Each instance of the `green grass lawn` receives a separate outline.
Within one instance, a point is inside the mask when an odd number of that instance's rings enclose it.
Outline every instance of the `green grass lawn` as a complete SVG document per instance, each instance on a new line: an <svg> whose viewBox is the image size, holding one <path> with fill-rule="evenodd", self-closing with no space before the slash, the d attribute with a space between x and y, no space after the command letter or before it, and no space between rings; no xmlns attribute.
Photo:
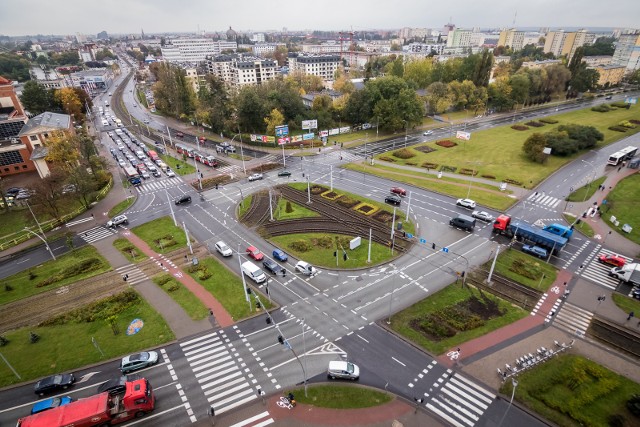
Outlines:
<svg viewBox="0 0 640 427"><path fill-rule="evenodd" d="M416 322L421 322L426 315L437 312L450 312L453 306L468 299L472 294L478 297L479 291L474 288L466 287L462 289L460 285L452 284L436 293L393 315L391 319L391 328L404 337L412 341L417 345L435 354L441 354L465 342L481 336L499 328L512 323L529 315L529 313L507 302L489 294L482 294L497 302L500 309L504 314L486 321L474 328L456 332L453 336L436 341L429 339L411 326ZM460 323L464 322L459 318Z"/></svg>
<svg viewBox="0 0 640 427"><path fill-rule="evenodd" d="M193 159L188 158L184 161L181 159L177 159L168 155L160 155L163 161L177 174L182 176L192 174L197 171L193 165Z"/></svg>
<svg viewBox="0 0 640 427"><path fill-rule="evenodd" d="M562 166L583 154L579 153L569 157L550 156L545 164L534 163L525 157L522 151L523 142L534 132L547 132L562 124L577 124L594 126L604 134L604 140L596 149L639 131L640 127L622 134L606 128L623 120L640 119L640 113L633 106L630 110L620 109L606 113L593 112L587 109L560 114L553 117L560 123L539 128L532 127L524 132L511 129L511 125L473 132L470 141L457 140L453 137L447 138L459 144L455 147L447 148L438 146L433 142L417 145L430 147L437 150L429 153L422 153L410 147L415 156L408 159L394 158L396 164L414 163L418 165L428 162L441 166L449 166L458 169L474 169L478 172L477 176L487 175L495 177L496 183L509 179L520 182L525 188L531 188ZM376 155L376 158L393 157L390 152Z"/></svg>
<svg viewBox="0 0 640 427"><path fill-rule="evenodd" d="M598 190L599 186L603 184L607 177L603 176L595 180L589 184L587 184L571 193L565 200L575 202L582 202L589 199Z"/></svg>
<svg viewBox="0 0 640 427"><path fill-rule="evenodd" d="M164 253L173 251L186 246L186 237L183 228L175 226L172 218L166 216L133 228L130 230L147 243L152 249L158 253Z"/></svg>
<svg viewBox="0 0 640 427"><path fill-rule="evenodd" d="M551 265L540 259L515 249L508 249L505 251L501 252L496 263L495 272L512 280L526 286L543 292L547 290L555 280L557 276L557 270ZM487 269L491 264L487 264Z"/></svg>
<svg viewBox="0 0 640 427"><path fill-rule="evenodd" d="M199 259L198 271L193 271L193 266L186 269L188 273L199 283L205 287L224 307L234 320L239 320L254 314L256 307L254 295L250 295L253 312L249 311L249 303L246 301L243 286L242 279L223 265L213 258ZM270 309L272 306L267 297L261 294L259 296L264 306L259 310ZM252 282L247 278L247 285L252 287L256 284ZM201 278L205 274L209 276L205 279Z"/></svg>
<svg viewBox="0 0 640 427"><path fill-rule="evenodd" d="M238 218L242 218L243 215L247 212L250 207L252 202L253 194L250 194L250 195L243 199L239 205L238 210Z"/></svg>
<svg viewBox="0 0 640 427"><path fill-rule="evenodd" d="M337 266L334 254L336 250L335 241L336 236L343 238L346 236L327 233L307 233L303 234L293 234L273 237L269 239L274 244L293 256L308 262L315 266L319 266L331 268L358 268L378 264L391 259L392 257L390 248L372 241L371 252L371 263L367 264L368 250L368 236L362 236L362 241L360 246L354 250L350 250L348 244L343 246L348 256L347 262L343 258L343 253L341 249L339 250ZM310 243L310 250L306 251L301 251L294 249L296 243L301 241ZM319 246L314 243L328 238L333 244L328 248ZM348 241L356 236L347 236ZM398 256L398 252L394 250L394 256Z"/></svg>
<svg viewBox="0 0 640 427"><path fill-rule="evenodd" d="M445 177L439 179L435 176L378 164L372 166L361 163L352 163L344 166L348 169L367 173L432 191L447 194L459 198L466 198L468 195L480 205L487 206L499 210L505 210L518 200L509 196L510 191L499 192L499 187L481 183L472 183L469 191L469 181L464 182L462 178L458 179Z"/></svg>
<svg viewBox="0 0 640 427"><path fill-rule="evenodd" d="M124 238L119 238L113 241L113 246L120 251L123 255L128 260L133 263L137 263L148 258L148 257L126 239Z"/></svg>
<svg viewBox="0 0 640 427"><path fill-rule="evenodd" d="M205 318L209 315L209 311L199 298L195 296L192 292L183 285L168 274L162 274L152 277L153 282L160 287L173 299L178 303L193 320L200 320Z"/></svg>
<svg viewBox="0 0 640 427"><path fill-rule="evenodd" d="M0 386L4 386L30 380L55 373L69 371L147 348L156 346L174 339L174 335L162 317L142 298L138 298L136 303L116 315L116 324L120 334L115 335L109 323L101 317L89 322L84 321L70 322L54 326L26 327L3 334L10 342L2 348L2 354L21 376L21 380L15 377L5 363L0 364ZM129 336L125 333L130 322L137 318L143 320L144 326L137 334ZM28 339L30 330L39 335L41 340L32 345ZM103 357L93 343L93 338L104 354Z"/></svg>
<svg viewBox="0 0 640 427"><path fill-rule="evenodd" d="M279 220L296 219L301 218L316 217L320 216L317 212L310 210L303 206L291 201L289 201L283 198L280 198L274 212L274 219ZM287 212L287 204L289 204L292 210L291 212Z"/></svg>
<svg viewBox="0 0 640 427"><path fill-rule="evenodd" d="M585 221L581 218L580 224L574 224L574 229L579 231L587 237L591 238L595 235L593 228ZM576 219L574 216L567 214L562 215L569 224L573 224Z"/></svg>
<svg viewBox="0 0 640 427"><path fill-rule="evenodd" d="M624 313L628 313L632 311L637 314L635 316L640 318L640 301L636 299L620 294L616 292L612 292L612 297L614 302Z"/></svg>
<svg viewBox="0 0 640 427"><path fill-rule="evenodd" d="M623 236L636 243L640 244L640 174L636 174L631 175L619 182L616 186L607 196L607 204L601 206L602 218L612 229L616 230ZM633 229L631 233L625 233L620 228L625 224L629 224ZM615 216L620 225L618 227L611 223L611 216ZM637 256L639 254L632 254Z"/></svg>
<svg viewBox="0 0 640 427"><path fill-rule="evenodd" d="M112 218L117 215L125 211L134 203L136 199L132 197L130 197L120 202L111 209L108 213L109 218Z"/></svg>
<svg viewBox="0 0 640 427"><path fill-rule="evenodd" d="M625 426L638 425L637 419L627 410L625 403L633 394L640 394L640 385L597 364L580 356L571 354L563 354L519 375L515 395L515 399L558 426L605 426L616 425ZM512 381L506 381L499 391L508 396L512 394ZM623 419L616 423L611 423L611 416L619 416Z"/></svg>
<svg viewBox="0 0 640 427"><path fill-rule="evenodd" d="M342 189L339 190L334 187L334 192L341 195L344 195L350 198L364 202L377 208L382 211L393 212L393 207L387 204L366 198L362 196L342 190ZM403 227L406 232L415 234L415 225L410 221L404 221L405 215L407 214L400 209L396 209L396 222L403 222ZM302 190L306 192L307 188L307 183L290 183L289 186L298 190ZM330 187L326 187L328 191Z"/></svg>
<svg viewBox="0 0 640 427"><path fill-rule="evenodd" d="M0 305L53 289L91 277L95 276L112 269L107 261L97 251L94 247L88 245L59 257L55 260L51 260L2 280L4 285L0 291ZM47 279L51 280L56 277L60 279L47 285L42 283ZM7 290L6 286L10 286L12 290Z"/></svg>
<svg viewBox="0 0 640 427"><path fill-rule="evenodd" d="M297 402L324 408L343 409L369 408L387 403L393 400L393 396L389 394L368 388L343 385L311 385L307 387L307 396L305 396L304 388L296 389L292 391Z"/></svg>

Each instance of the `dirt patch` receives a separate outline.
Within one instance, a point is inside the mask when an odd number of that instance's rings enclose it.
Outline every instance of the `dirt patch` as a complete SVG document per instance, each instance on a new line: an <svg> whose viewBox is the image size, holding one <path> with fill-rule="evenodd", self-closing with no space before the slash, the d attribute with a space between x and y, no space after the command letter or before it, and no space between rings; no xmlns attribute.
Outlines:
<svg viewBox="0 0 640 427"><path fill-rule="evenodd" d="M320 194L326 191L327 189L321 186L313 185L310 189L311 194L316 195Z"/></svg>
<svg viewBox="0 0 640 427"><path fill-rule="evenodd" d="M390 213L385 211L381 211L373 216L374 219L380 222L386 223L390 223L393 219L393 215Z"/></svg>
<svg viewBox="0 0 640 427"><path fill-rule="evenodd" d="M360 201L346 196L343 196L336 200L337 205L338 204L346 208L351 208L360 203Z"/></svg>

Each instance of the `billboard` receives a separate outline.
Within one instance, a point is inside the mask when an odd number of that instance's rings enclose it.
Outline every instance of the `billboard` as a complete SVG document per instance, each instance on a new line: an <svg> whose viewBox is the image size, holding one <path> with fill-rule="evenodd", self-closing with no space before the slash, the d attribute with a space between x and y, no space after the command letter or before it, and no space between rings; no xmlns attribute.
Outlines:
<svg viewBox="0 0 640 427"><path fill-rule="evenodd" d="M329 131L327 130L323 130L319 132L319 136L322 137L327 137L329 135Z"/></svg>
<svg viewBox="0 0 640 427"><path fill-rule="evenodd" d="M288 125L282 125L280 126L276 126L275 129L275 136L278 137L284 137L288 135L289 133Z"/></svg>
<svg viewBox="0 0 640 427"><path fill-rule="evenodd" d="M287 136L283 136L285 137L280 137L277 139L278 143L278 145L284 145L290 142L290 138Z"/></svg>
<svg viewBox="0 0 640 427"><path fill-rule="evenodd" d="M315 135L314 133L305 133L307 134L303 134L303 140L310 140L314 139Z"/></svg>
<svg viewBox="0 0 640 427"><path fill-rule="evenodd" d="M329 131L329 135L338 135L340 133L340 129L338 128L333 128L335 129L330 129Z"/></svg>
<svg viewBox="0 0 640 427"><path fill-rule="evenodd" d="M301 128L304 129L317 129L318 125L317 124L317 120L313 119L315 120L304 120L303 119Z"/></svg>
<svg viewBox="0 0 640 427"><path fill-rule="evenodd" d="M456 138L459 139L466 140L470 140L471 133L462 131L457 131L456 134Z"/></svg>

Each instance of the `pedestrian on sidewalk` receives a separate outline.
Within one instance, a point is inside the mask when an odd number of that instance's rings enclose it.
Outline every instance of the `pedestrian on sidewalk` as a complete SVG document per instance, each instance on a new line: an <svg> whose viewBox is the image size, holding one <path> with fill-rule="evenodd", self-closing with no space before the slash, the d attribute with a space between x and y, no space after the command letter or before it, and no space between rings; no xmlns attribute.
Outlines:
<svg viewBox="0 0 640 427"><path fill-rule="evenodd" d="M630 311L628 316L627 321L630 320L633 316L634 318L634 312L632 311Z"/></svg>

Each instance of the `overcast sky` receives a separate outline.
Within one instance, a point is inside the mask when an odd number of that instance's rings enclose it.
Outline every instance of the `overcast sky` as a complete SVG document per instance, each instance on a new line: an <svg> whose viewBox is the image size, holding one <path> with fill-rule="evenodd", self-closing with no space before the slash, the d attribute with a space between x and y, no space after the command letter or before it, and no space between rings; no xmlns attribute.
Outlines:
<svg viewBox="0 0 640 427"><path fill-rule="evenodd" d="M0 16L0 35L55 34L95 34L105 29L109 33L138 33L168 32L225 31L230 26L239 31L281 30L284 26L291 30L315 29L338 30L393 29L404 27L440 28L450 20L458 27L467 28L477 27L490 28L511 27L516 13L516 27L599 27L638 28L640 24L640 1L636 0L507 0L480 1L476 0L439 1L429 0L240 0L66 0L59 1L43 0L22 0L18 1L3 1Z"/></svg>

